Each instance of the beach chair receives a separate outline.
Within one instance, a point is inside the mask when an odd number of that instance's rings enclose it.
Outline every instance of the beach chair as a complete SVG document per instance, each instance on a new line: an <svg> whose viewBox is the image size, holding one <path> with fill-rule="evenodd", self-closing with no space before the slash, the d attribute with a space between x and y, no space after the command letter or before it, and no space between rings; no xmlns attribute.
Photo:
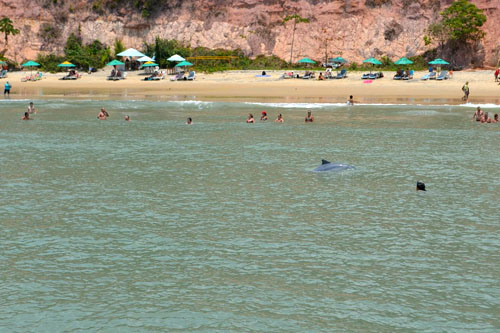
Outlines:
<svg viewBox="0 0 500 333"><path fill-rule="evenodd" d="M434 73L432 72L431 72L427 74L422 77L421 80L429 80L430 78L431 73Z"/></svg>
<svg viewBox="0 0 500 333"><path fill-rule="evenodd" d="M184 72L179 72L178 74L172 77L170 77L170 81L175 81L182 80L184 75Z"/></svg>
<svg viewBox="0 0 500 333"><path fill-rule="evenodd" d="M413 79L413 76L414 72L415 71L411 70L410 69L409 74L405 74L402 79L405 80L409 80Z"/></svg>
<svg viewBox="0 0 500 333"><path fill-rule="evenodd" d="M447 80L449 78L448 73L448 71L442 71L439 76L436 77L436 80Z"/></svg>
<svg viewBox="0 0 500 333"><path fill-rule="evenodd" d="M345 69L343 69L337 74L336 79L342 79L347 77L347 70Z"/></svg>
<svg viewBox="0 0 500 333"><path fill-rule="evenodd" d="M195 79L195 75L196 75L195 71L190 71L188 76L187 79L187 80L192 81L196 80Z"/></svg>
<svg viewBox="0 0 500 333"><path fill-rule="evenodd" d="M429 80L436 79L437 75L437 73L435 72L431 72L429 73L430 77L429 75Z"/></svg>
<svg viewBox="0 0 500 333"><path fill-rule="evenodd" d="M314 76L312 72L306 72L304 76L303 75L302 79L310 79L314 78Z"/></svg>
<svg viewBox="0 0 500 333"><path fill-rule="evenodd" d="M402 80L405 74L404 73L403 71L402 73L398 73L392 78L395 80Z"/></svg>
<svg viewBox="0 0 500 333"><path fill-rule="evenodd" d="M116 78L117 74L118 73L114 70L112 70L110 75L108 77L107 75L107 80L114 80Z"/></svg>

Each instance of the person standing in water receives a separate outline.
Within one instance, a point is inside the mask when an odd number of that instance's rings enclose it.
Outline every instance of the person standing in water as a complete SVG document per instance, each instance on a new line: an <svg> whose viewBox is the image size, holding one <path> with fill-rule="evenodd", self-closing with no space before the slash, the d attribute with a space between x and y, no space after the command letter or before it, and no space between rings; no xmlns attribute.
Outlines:
<svg viewBox="0 0 500 333"><path fill-rule="evenodd" d="M33 102L30 102L29 106L28 107L28 113L32 114L36 114L37 113Z"/></svg>
<svg viewBox="0 0 500 333"><path fill-rule="evenodd" d="M7 81L4 86L4 96L6 95L10 96L10 91L12 86L10 85L9 81Z"/></svg>
<svg viewBox="0 0 500 333"><path fill-rule="evenodd" d="M352 95L350 95L349 100L347 102L348 105L354 105L355 102Z"/></svg>
<svg viewBox="0 0 500 333"><path fill-rule="evenodd" d="M262 110L261 115L260 121L266 121L268 120L267 113L266 111L263 111Z"/></svg>
<svg viewBox="0 0 500 333"><path fill-rule="evenodd" d="M127 115L126 114L125 119L126 121L130 121L130 117Z"/></svg>
<svg viewBox="0 0 500 333"><path fill-rule="evenodd" d="M106 120L107 118L107 113L102 107L101 110L98 115L97 118L100 120Z"/></svg>
<svg viewBox="0 0 500 333"><path fill-rule="evenodd" d="M308 122L314 122L314 116L312 116L312 112L310 111L308 111L305 120L306 124Z"/></svg>
<svg viewBox="0 0 500 333"><path fill-rule="evenodd" d="M188 117L186 123L188 125L192 125L193 123L192 118L190 117Z"/></svg>
<svg viewBox="0 0 500 333"><path fill-rule="evenodd" d="M22 116L21 120L32 120L32 118L30 118L29 113L30 112L25 112L23 118Z"/></svg>
<svg viewBox="0 0 500 333"><path fill-rule="evenodd" d="M249 114L248 119L247 117L246 123L253 123L251 124L255 123L255 121L253 115L254 114Z"/></svg>
<svg viewBox="0 0 500 333"><path fill-rule="evenodd" d="M462 99L467 103L469 99L469 95L470 91L468 86L468 82L467 81L463 87L462 88L463 93L464 91L464 95Z"/></svg>
<svg viewBox="0 0 500 333"><path fill-rule="evenodd" d="M281 113L280 113L275 121L275 123L284 123L284 120Z"/></svg>

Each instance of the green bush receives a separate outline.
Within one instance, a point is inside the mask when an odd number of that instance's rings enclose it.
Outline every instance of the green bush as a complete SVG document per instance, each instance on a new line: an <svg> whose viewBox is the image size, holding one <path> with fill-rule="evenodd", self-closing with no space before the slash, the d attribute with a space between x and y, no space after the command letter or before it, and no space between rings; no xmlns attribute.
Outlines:
<svg viewBox="0 0 500 333"><path fill-rule="evenodd" d="M66 59L80 68L87 69L91 67L96 68L101 68L105 66L105 64L111 60L111 52L110 48L99 41L96 40L89 44L83 45L81 39L72 33L68 38L64 50Z"/></svg>
<svg viewBox="0 0 500 333"><path fill-rule="evenodd" d="M53 73L58 72L64 71L66 69L56 66L59 64L65 61L64 57L51 54L44 55L39 53L35 61L39 63L41 65L40 69L44 71Z"/></svg>

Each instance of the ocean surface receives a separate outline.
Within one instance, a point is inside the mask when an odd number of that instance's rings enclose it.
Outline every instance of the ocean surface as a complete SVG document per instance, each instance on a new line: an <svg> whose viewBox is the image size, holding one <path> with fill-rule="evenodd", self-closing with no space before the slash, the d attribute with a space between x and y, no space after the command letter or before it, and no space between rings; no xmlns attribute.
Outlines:
<svg viewBox="0 0 500 333"><path fill-rule="evenodd" d="M500 125L471 122L474 106L363 105L202 102L134 101L47 99L34 101L38 112L33 121L20 120L30 100L0 100L0 332L191 332L500 332ZM339 173L313 173L323 159L352 165L356 168ZM244 123L249 112L258 118L265 109L272 120L281 112L286 123ZM101 105L112 115L106 122L95 119ZM312 125L302 122L309 109L317 119ZM416 181L425 182L428 192L415 192ZM491 114L500 111L500 106L484 105ZM193 117L194 126L184 125L187 116Z"/></svg>

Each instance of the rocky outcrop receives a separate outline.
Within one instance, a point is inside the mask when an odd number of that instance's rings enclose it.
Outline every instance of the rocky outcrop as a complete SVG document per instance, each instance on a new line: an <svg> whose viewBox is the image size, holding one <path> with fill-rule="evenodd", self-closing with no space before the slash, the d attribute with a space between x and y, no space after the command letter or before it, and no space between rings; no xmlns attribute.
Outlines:
<svg viewBox="0 0 500 333"><path fill-rule="evenodd" d="M34 58L39 51L61 53L68 34L79 32L84 41L99 40L111 46L117 37L128 47L142 48L143 42L152 42L156 36L180 40L193 46L204 46L212 48L241 48L247 55L272 54L289 60L293 22L283 23L283 18L287 15L296 13L310 19L310 23L298 24L294 47L294 60L306 56L321 60L328 56L340 55L353 61L359 61L370 56L379 57L383 55L395 59L401 56L412 56L422 53L429 48L424 45L423 38L425 28L439 17L439 12L449 4L451 0L234 0L182 0L156 1L147 18L128 1L114 1L114 6L105 6L106 1L50 0L0 0L0 16L10 17L21 32L18 36L10 36L6 56L20 61L29 58ZM475 5L484 10L488 20L484 28L487 34L480 48L482 54L476 65L495 65L500 55L500 30L495 28L496 22L500 22L500 3L496 0L474 0ZM0 50L4 47L3 40L0 44Z"/></svg>

